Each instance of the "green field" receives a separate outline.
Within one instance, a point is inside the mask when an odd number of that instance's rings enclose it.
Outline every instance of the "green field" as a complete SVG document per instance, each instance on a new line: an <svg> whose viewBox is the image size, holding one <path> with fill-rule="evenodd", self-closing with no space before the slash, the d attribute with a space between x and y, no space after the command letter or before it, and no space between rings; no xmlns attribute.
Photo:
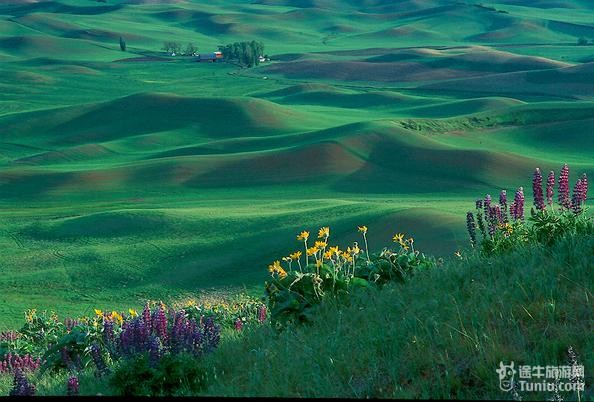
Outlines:
<svg viewBox="0 0 594 402"><path fill-rule="evenodd" d="M342 246L356 239L356 225L368 225L371 248L380 249L399 230L415 236L417 248L444 257L467 245L463 218L477 197L526 184L535 166L547 172L569 162L572 182L582 171L594 176L594 45L577 46L578 37L594 38L591 1L503 0L478 5L479 1L415 0L396 2L384 0L259 0L250 4L236 0L190 1L108 0L104 3L89 0L23 1L0 0L0 270L0 330L20 323L24 308L55 309L62 315L86 313L95 308L121 308L140 305L144 299L177 299L210 288L242 288L259 295L269 262L298 248L296 233L329 225ZM207 53L226 43L254 39L263 41L272 60L250 70L225 63L196 63L192 57L169 57L161 49L164 41L194 42ZM119 51L120 35L127 41L127 52Z"/></svg>

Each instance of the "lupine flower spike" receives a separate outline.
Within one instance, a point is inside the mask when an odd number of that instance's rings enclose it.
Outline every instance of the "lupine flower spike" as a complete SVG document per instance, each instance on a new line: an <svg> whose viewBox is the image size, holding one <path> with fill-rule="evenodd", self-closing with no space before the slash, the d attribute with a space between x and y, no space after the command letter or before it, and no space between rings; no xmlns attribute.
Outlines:
<svg viewBox="0 0 594 402"><path fill-rule="evenodd" d="M569 195L569 167L565 163L561 170L559 178L558 202L561 207L565 209L569 209L571 207L571 203Z"/></svg>
<svg viewBox="0 0 594 402"><path fill-rule="evenodd" d="M474 216L472 212L467 212L467 228L470 238L472 247L475 247L476 243L476 225Z"/></svg>
<svg viewBox="0 0 594 402"><path fill-rule="evenodd" d="M70 396L78 396L79 394L79 381L77 376L72 376L68 378L67 383L67 395Z"/></svg>
<svg viewBox="0 0 594 402"><path fill-rule="evenodd" d="M534 205L537 210L540 211L544 210L545 204L543 194L542 184L543 178L539 168L536 168L533 177L533 189Z"/></svg>
<svg viewBox="0 0 594 402"><path fill-rule="evenodd" d="M515 220L522 220L524 217L524 203L525 199L524 198L523 187L519 187L516 192L514 200L514 207L513 216Z"/></svg>
<svg viewBox="0 0 594 402"><path fill-rule="evenodd" d="M546 201L549 206L550 208L551 206L552 208L555 183L555 175L554 171L550 171L550 172L547 179L546 194Z"/></svg>

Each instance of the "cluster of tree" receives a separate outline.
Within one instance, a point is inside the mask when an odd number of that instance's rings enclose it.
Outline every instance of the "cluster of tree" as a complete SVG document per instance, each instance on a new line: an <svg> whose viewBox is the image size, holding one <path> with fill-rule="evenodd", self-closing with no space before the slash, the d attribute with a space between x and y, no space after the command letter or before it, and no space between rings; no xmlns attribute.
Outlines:
<svg viewBox="0 0 594 402"><path fill-rule="evenodd" d="M185 55L194 56L197 54L198 50L197 46L192 42L188 43L185 49L182 52L182 44L178 42L174 41L166 41L163 46L163 50L172 55L181 54Z"/></svg>
<svg viewBox="0 0 594 402"><path fill-rule="evenodd" d="M589 40L588 39L584 37L580 37L577 42L577 44L581 46L585 46L589 44ZM594 43L594 40L592 40L592 43Z"/></svg>
<svg viewBox="0 0 594 402"><path fill-rule="evenodd" d="M222 54L224 59L228 61L235 61L244 66L251 67L258 65L260 61L260 57L263 57L264 45L262 42L254 40L250 42L237 42L223 46L219 46L219 50Z"/></svg>

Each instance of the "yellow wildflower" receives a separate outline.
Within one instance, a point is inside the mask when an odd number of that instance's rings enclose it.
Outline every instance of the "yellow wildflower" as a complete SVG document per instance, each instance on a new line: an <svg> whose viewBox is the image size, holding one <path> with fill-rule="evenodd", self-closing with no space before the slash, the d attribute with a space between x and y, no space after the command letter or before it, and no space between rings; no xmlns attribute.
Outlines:
<svg viewBox="0 0 594 402"><path fill-rule="evenodd" d="M95 309L94 311L97 316L101 317L103 316L103 312L100 310L99 309Z"/></svg>
<svg viewBox="0 0 594 402"><path fill-rule="evenodd" d="M345 260L347 262L351 263L353 261L353 257L347 252L343 252L342 256Z"/></svg>
<svg viewBox="0 0 594 402"><path fill-rule="evenodd" d="M123 321L123 319L122 315L115 311L112 311L111 315L111 319L115 320L116 321L121 325Z"/></svg>
<svg viewBox="0 0 594 402"><path fill-rule="evenodd" d="M269 265L269 272L272 273L276 272L278 268L281 268L280 263L280 261L276 260L273 264Z"/></svg>
<svg viewBox="0 0 594 402"><path fill-rule="evenodd" d="M399 233L395 235L394 234L393 241L402 244L404 236L404 234L403 233Z"/></svg>
<svg viewBox="0 0 594 402"><path fill-rule="evenodd" d="M327 251L323 254L323 258L326 259L330 260L333 254L329 249L328 251Z"/></svg>
<svg viewBox="0 0 594 402"><path fill-rule="evenodd" d="M302 252L301 251L297 251L293 253L288 256L294 260L298 260L302 254Z"/></svg>
<svg viewBox="0 0 594 402"><path fill-rule="evenodd" d="M307 241L308 237L309 237L310 233L306 231L302 231L297 237L297 240L302 241Z"/></svg>
<svg viewBox="0 0 594 402"><path fill-rule="evenodd" d="M327 237L325 238L329 237L329 227L322 227L319 231L318 238L322 238Z"/></svg>
<svg viewBox="0 0 594 402"><path fill-rule="evenodd" d="M307 249L307 256L311 256L317 253L319 249L318 248L314 246Z"/></svg>
<svg viewBox="0 0 594 402"><path fill-rule="evenodd" d="M131 317L135 317L138 316L138 315L137 311L133 309L130 309L128 310Z"/></svg>
<svg viewBox="0 0 594 402"><path fill-rule="evenodd" d="M315 247L319 248L321 249L326 247L327 245L327 243L322 241L316 241L315 243Z"/></svg>
<svg viewBox="0 0 594 402"><path fill-rule="evenodd" d="M333 246L335 247L330 247L329 250L332 254L336 254L337 256L340 255L340 251L338 246Z"/></svg>
<svg viewBox="0 0 594 402"><path fill-rule="evenodd" d="M359 232L364 233L362 234L366 234L368 230L369 229L365 226L359 226L358 228Z"/></svg>

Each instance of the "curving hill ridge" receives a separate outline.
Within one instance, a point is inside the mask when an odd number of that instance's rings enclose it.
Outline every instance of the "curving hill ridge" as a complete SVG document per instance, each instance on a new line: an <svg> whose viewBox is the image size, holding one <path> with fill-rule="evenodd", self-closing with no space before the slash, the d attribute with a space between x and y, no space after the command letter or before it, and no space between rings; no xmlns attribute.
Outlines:
<svg viewBox="0 0 594 402"><path fill-rule="evenodd" d="M294 235L330 224L334 241L341 245L360 240L352 228L366 223L374 250L382 247L399 230L415 236L417 248L446 257L467 244L463 215L477 196L529 184L531 169L558 170L563 162L570 163L572 180L583 171L593 176L594 118L594 46L577 46L578 37L594 39L591 2L578 0L500 0L486 5L450 0L259 0L248 3L237 0L190 1L108 0L104 3L90 0L0 0L0 214L1 278L0 329L21 315L21 310L37 304L69 313L92 307L118 300L127 307L138 299L182 297L207 287L244 286L259 291L269 262L295 250ZM164 41L195 42L201 51L214 51L219 44L254 39L263 41L272 60L249 71L228 63L197 63L190 57L168 57L161 49ZM119 36L126 39L127 52L119 51Z"/></svg>

